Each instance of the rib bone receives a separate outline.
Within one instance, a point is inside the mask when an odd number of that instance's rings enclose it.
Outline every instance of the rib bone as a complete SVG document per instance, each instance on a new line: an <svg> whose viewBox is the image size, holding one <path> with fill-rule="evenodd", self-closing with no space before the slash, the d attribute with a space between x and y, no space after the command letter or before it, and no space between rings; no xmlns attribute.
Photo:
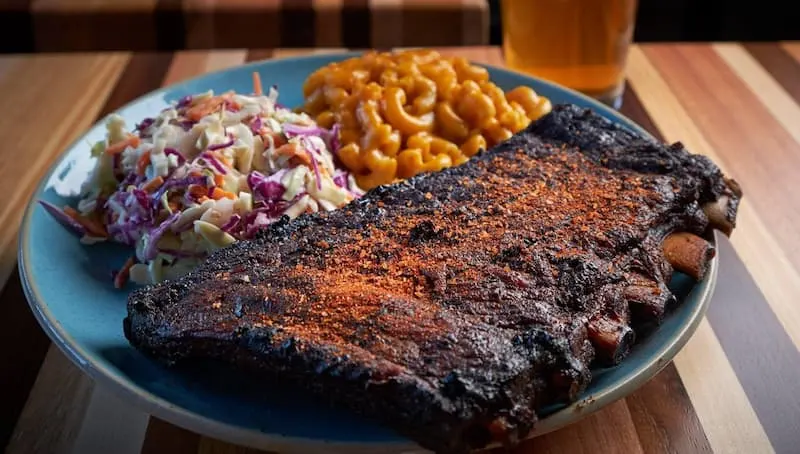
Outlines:
<svg viewBox="0 0 800 454"><path fill-rule="evenodd" d="M596 354L596 361L605 366L617 365L628 353L635 338L634 332L628 324L619 319L615 315L610 316L605 316L597 317L589 321L588 326L588 332L589 338L595 348Z"/></svg>
<svg viewBox="0 0 800 454"><path fill-rule="evenodd" d="M702 208L709 220L711 227L719 230L728 237L730 235L734 227L733 223L729 218L728 213L730 210L730 205L731 201L730 197L723 195L717 201L706 203Z"/></svg>
<svg viewBox="0 0 800 454"><path fill-rule="evenodd" d="M702 279L707 271L709 262L715 256L715 249L708 241L696 235L686 232L678 232L670 235L663 241L663 250L665 258L675 269L688 275L697 280Z"/></svg>

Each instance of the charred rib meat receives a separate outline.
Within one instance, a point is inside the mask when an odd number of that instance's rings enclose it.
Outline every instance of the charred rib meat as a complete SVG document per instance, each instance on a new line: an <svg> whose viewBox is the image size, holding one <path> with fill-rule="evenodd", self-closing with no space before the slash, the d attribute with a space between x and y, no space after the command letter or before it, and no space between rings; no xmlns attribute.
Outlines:
<svg viewBox="0 0 800 454"><path fill-rule="evenodd" d="M135 347L168 363L198 358L215 358L299 384L337 404L381 421L426 447L442 453L460 453L496 441L511 443L527 434L543 405L574 400L590 382L590 364L614 364L623 359L641 328L658 323L674 299L666 286L675 268L701 278L714 249L701 237L713 227L731 233L741 190L707 158L689 153L679 144L668 146L640 138L591 112L571 105L561 105L517 136L460 166L376 189L341 210L277 222L255 239L216 252L204 265L184 278L135 291L130 297L124 333Z"/></svg>

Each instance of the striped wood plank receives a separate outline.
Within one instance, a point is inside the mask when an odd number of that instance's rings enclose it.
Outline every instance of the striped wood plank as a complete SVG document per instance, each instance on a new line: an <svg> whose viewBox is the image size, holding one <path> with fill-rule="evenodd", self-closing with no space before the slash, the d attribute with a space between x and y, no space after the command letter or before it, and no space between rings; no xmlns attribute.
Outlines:
<svg viewBox="0 0 800 454"><path fill-rule="evenodd" d="M514 453L583 452L795 452L798 404L800 317L793 297L800 289L800 279L793 252L800 246L788 228L798 215L796 202L778 194L770 199L770 183L791 184L791 175L799 171L797 123L786 119L798 112L796 80L800 80L800 47L795 43L772 44L650 45L633 48L629 63L629 84L622 111L657 136L684 142L690 150L708 155L739 180L747 194L732 241L720 240L721 277L708 318L672 364L634 394L571 426L519 446ZM23 302L15 272L3 290L0 316L20 322L2 334L2 344L37 346L24 352L0 349L0 359L27 363L18 374L0 372L2 400L16 393L17 409L3 407L0 416L10 420L15 431L5 437L7 452L85 452L89 451L161 453L252 453L256 451L198 435L144 414L96 388L37 332ZM0 133L38 155L35 168L11 162L0 164L1 179L28 192L15 198L16 207L0 209L7 221L1 233L7 277L13 266L19 208L54 155L95 118L154 88L239 63L303 53L297 50L249 50L182 52L177 54L85 55L0 58L0 105L35 105L42 92L17 88L19 78L49 77L66 92L49 101L49 112L31 111L23 121L0 125ZM442 49L490 64L503 65L502 56L498 48ZM41 124L43 117L60 126L54 136L30 135L26 125Z"/></svg>

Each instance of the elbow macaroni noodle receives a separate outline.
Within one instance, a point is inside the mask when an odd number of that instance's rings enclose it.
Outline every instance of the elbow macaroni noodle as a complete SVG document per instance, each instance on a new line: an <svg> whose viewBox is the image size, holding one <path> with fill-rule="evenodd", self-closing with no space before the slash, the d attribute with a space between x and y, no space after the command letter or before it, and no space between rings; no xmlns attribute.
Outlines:
<svg viewBox="0 0 800 454"><path fill-rule="evenodd" d="M486 68L472 65L463 57L443 57L433 50L414 50L391 53L369 52L360 57L329 64L310 75L304 83L305 111L314 117L320 126L330 128L337 122L341 127L339 158L356 176L359 186L365 189L411 177L421 172L435 171L463 163L478 152L505 140L551 110L551 103L547 98L539 96L530 87L520 86L506 93L490 81Z"/></svg>

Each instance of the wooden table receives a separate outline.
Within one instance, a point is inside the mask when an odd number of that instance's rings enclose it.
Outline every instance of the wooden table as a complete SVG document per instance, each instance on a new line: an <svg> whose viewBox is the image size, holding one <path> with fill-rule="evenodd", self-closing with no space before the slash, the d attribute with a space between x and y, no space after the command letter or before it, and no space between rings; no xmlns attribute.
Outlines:
<svg viewBox="0 0 800 454"><path fill-rule="evenodd" d="M42 52L123 50L140 51L269 47L347 47L446 46L489 45L489 6L487 0L5 0L0 3L0 29L10 31L13 38L0 41L0 52Z"/></svg>
<svg viewBox="0 0 800 454"><path fill-rule="evenodd" d="M731 43L708 45L642 45L631 50L623 112L656 135L670 141L683 141L690 150L710 156L740 182L746 193L732 241L722 239L719 249L721 264L717 289L708 314L687 346L665 370L637 392L574 425L522 445L517 453L641 452L800 453L800 304L796 303L800 290L800 199L796 198L800 179L800 43L742 45ZM17 226L30 193L50 162L95 120L147 91L206 72L251 60L286 56L299 51L273 50L238 50L168 54L95 54L0 57L0 109L6 116L0 124L0 192L7 197L0 209L0 279L6 283L0 301L0 446L7 446L7 453L244 453L248 450L195 434L146 415L94 385L53 346L38 327L26 305L15 268ZM480 62L503 65L502 55L497 47L447 49Z"/></svg>

